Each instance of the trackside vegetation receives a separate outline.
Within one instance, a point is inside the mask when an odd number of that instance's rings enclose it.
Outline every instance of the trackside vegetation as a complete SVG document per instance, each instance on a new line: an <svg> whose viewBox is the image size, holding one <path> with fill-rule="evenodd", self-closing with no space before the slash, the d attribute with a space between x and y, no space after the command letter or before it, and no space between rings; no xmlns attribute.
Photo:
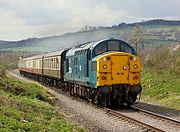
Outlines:
<svg viewBox="0 0 180 132"><path fill-rule="evenodd" d="M159 104L163 106L172 108L180 110L180 59L180 46L175 46L177 47L163 48L157 48L151 51L144 51L146 52L141 54L143 62L143 66L142 83L143 88L142 97L144 101L153 102Z"/></svg>
<svg viewBox="0 0 180 132"><path fill-rule="evenodd" d="M53 132L66 131L84 131L84 129L73 123L69 120L61 113L57 111L55 105L54 107L55 101L55 99L52 94L47 91L48 90L36 84L32 83L27 83L15 80L5 77L0 77L0 131L8 132L21 131L49 131Z"/></svg>

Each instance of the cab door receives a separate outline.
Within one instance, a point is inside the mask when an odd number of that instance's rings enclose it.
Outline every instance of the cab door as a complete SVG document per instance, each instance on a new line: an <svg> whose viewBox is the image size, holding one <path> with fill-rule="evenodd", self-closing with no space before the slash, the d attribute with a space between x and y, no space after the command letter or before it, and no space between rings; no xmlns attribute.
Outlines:
<svg viewBox="0 0 180 132"><path fill-rule="evenodd" d="M127 84L129 81L129 73L128 75L129 71L128 73L129 69L129 63L128 65L129 60L128 62L129 59L127 55L113 55L111 61L112 78L112 84Z"/></svg>

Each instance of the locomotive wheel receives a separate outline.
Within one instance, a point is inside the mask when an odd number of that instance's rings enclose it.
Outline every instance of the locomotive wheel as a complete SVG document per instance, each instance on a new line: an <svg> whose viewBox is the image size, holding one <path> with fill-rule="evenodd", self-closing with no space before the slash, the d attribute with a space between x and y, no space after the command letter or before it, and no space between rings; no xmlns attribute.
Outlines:
<svg viewBox="0 0 180 132"><path fill-rule="evenodd" d="M95 93L94 103L96 104L100 104L100 97L99 92L95 92L96 94Z"/></svg>
<svg viewBox="0 0 180 132"><path fill-rule="evenodd" d="M117 100L119 106L122 107L123 107L123 101L121 97L118 97Z"/></svg>
<svg viewBox="0 0 180 132"><path fill-rule="evenodd" d="M107 107L108 103L107 100L108 102L107 95L105 94L101 94L101 104L106 107Z"/></svg>
<svg viewBox="0 0 180 132"><path fill-rule="evenodd" d="M127 108L130 108L132 104L131 102L127 102Z"/></svg>

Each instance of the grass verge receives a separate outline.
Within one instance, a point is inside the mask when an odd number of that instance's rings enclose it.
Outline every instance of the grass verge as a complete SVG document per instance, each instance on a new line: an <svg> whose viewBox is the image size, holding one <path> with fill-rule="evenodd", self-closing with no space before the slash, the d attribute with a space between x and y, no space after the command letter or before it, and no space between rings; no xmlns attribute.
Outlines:
<svg viewBox="0 0 180 132"><path fill-rule="evenodd" d="M179 45L174 45L176 46L166 47L167 48L160 47L153 49L148 49L142 53L141 57L143 61L143 66L142 83L143 89L142 96L144 101L157 103L163 106L180 110L180 59L180 49Z"/></svg>
<svg viewBox="0 0 180 132"><path fill-rule="evenodd" d="M15 80L5 77L0 77L0 131L50 131L54 132L55 131L85 131L82 128L75 124L74 124L67 119L63 114L58 112L55 107L54 104L55 101L51 94L44 88L38 85L31 83L26 83Z"/></svg>
<svg viewBox="0 0 180 132"><path fill-rule="evenodd" d="M142 85L143 87L142 98L144 101L157 103L163 106L180 110L180 78L172 76L167 76L167 74L163 74L157 75L151 72L147 71L143 73L142 77Z"/></svg>

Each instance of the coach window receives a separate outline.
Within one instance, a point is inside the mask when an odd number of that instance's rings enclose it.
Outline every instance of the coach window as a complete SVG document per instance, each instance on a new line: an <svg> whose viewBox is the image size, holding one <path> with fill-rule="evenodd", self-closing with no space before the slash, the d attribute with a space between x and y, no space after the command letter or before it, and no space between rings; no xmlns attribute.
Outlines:
<svg viewBox="0 0 180 132"><path fill-rule="evenodd" d="M59 61L57 56L56 59L56 69L59 69Z"/></svg>
<svg viewBox="0 0 180 132"><path fill-rule="evenodd" d="M51 68L51 59L49 59L49 68Z"/></svg>
<svg viewBox="0 0 180 132"><path fill-rule="evenodd" d="M56 61L54 57L54 69L56 69Z"/></svg>
<svg viewBox="0 0 180 132"><path fill-rule="evenodd" d="M53 67L53 58L51 58L51 70Z"/></svg>
<svg viewBox="0 0 180 132"><path fill-rule="evenodd" d="M39 68L39 60L36 60L36 68Z"/></svg>
<svg viewBox="0 0 180 132"><path fill-rule="evenodd" d="M48 68L50 68L50 59L47 59L48 63Z"/></svg>
<svg viewBox="0 0 180 132"><path fill-rule="evenodd" d="M49 59L46 59L47 63L47 68L49 68Z"/></svg>
<svg viewBox="0 0 180 132"><path fill-rule="evenodd" d="M40 58L39 63L39 68L42 68L42 62Z"/></svg>
<svg viewBox="0 0 180 132"><path fill-rule="evenodd" d="M46 63L46 68L50 68L49 67L48 59L45 59Z"/></svg>
<svg viewBox="0 0 180 132"><path fill-rule="evenodd" d="M51 62L52 62L51 68L53 69L54 67L54 60L53 57Z"/></svg>
<svg viewBox="0 0 180 132"><path fill-rule="evenodd" d="M50 69L51 63L51 59L48 59L48 61L49 65L48 65Z"/></svg>
<svg viewBox="0 0 180 132"><path fill-rule="evenodd" d="M53 58L53 69L55 69L55 58Z"/></svg>
<svg viewBox="0 0 180 132"><path fill-rule="evenodd" d="M49 67L50 69L52 64L51 63L51 59L49 59Z"/></svg>
<svg viewBox="0 0 180 132"><path fill-rule="evenodd" d="M51 69L53 69L53 64L54 66L53 61L53 57L51 60Z"/></svg>
<svg viewBox="0 0 180 132"><path fill-rule="evenodd" d="M54 62L55 62L53 57L53 67L52 66L53 70L55 67L55 63Z"/></svg>
<svg viewBox="0 0 180 132"><path fill-rule="evenodd" d="M51 68L51 59L49 59L49 68Z"/></svg>
<svg viewBox="0 0 180 132"><path fill-rule="evenodd" d="M33 67L35 67L35 61L33 59Z"/></svg>
<svg viewBox="0 0 180 132"><path fill-rule="evenodd" d="M51 68L52 62L50 58L49 64L50 62L50 67L48 68Z"/></svg>
<svg viewBox="0 0 180 132"><path fill-rule="evenodd" d="M57 59L55 57L55 69L57 69Z"/></svg>
<svg viewBox="0 0 180 132"><path fill-rule="evenodd" d="M54 68L56 69L57 68L56 59L55 57L54 59Z"/></svg>

